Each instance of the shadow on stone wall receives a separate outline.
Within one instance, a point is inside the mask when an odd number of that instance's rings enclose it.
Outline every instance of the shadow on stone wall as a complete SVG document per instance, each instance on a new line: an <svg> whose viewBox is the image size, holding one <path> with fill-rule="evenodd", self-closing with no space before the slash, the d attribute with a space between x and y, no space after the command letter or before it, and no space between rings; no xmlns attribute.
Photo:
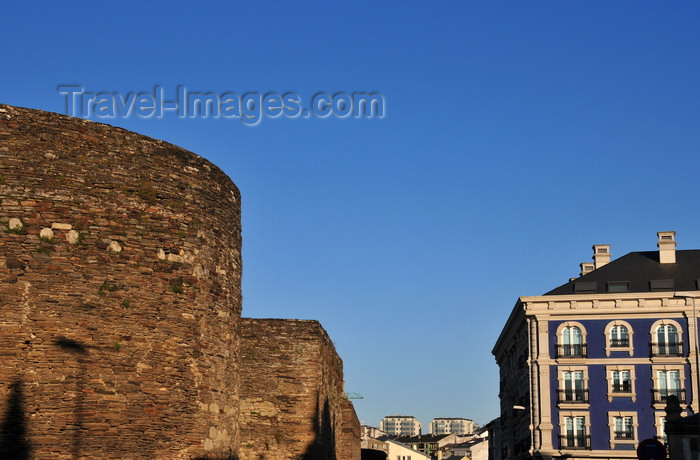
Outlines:
<svg viewBox="0 0 700 460"><path fill-rule="evenodd" d="M10 387L11 390L7 402L7 409L3 417L0 429L0 458L4 459L23 460L30 460L31 448L27 435L27 429L25 417L25 405L22 387L22 382L18 378Z"/></svg>
<svg viewBox="0 0 700 460"><path fill-rule="evenodd" d="M326 399L323 406L323 410L319 420L319 412L317 407L316 414L314 421L315 429L315 439L301 458L303 460L327 460L336 458L335 435L332 422L329 401Z"/></svg>
<svg viewBox="0 0 700 460"><path fill-rule="evenodd" d="M0 425L0 460L29 460L33 458L31 454L31 447L28 437L27 425L25 416L26 408L25 398L23 392L22 381L18 378L10 387L10 392L6 404L6 410ZM81 458L82 439L84 427L84 401L85 393L82 391L85 385L89 352L88 347L75 340L60 337L55 340L53 344L62 350L75 356L79 365L79 372L76 378L76 398L73 410L75 414L75 427L70 451L74 459ZM231 454L222 454L224 455L198 457L192 460L239 460L238 456Z"/></svg>
<svg viewBox="0 0 700 460"><path fill-rule="evenodd" d="M88 350L86 346L75 340L60 337L55 340L54 344L63 350L68 352L77 356L77 360L79 364L79 374L76 378L77 392L74 413L76 414L75 427L71 448L71 452L75 460L79 458L82 445L83 425L83 415L85 394L82 390L85 382L86 366L84 359L88 354Z"/></svg>

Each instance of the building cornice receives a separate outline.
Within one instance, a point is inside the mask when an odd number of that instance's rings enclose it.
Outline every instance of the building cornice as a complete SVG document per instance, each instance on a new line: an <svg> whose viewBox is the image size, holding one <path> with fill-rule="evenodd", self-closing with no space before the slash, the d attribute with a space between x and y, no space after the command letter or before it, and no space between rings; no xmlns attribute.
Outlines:
<svg viewBox="0 0 700 460"><path fill-rule="evenodd" d="M520 297L518 302L523 305L526 316L539 316L545 313L553 315L576 310L578 314L586 315L601 314L682 314L692 309L692 300L687 297L676 297L673 292L639 292L632 293L591 294L581 295L555 295ZM692 292L700 298L700 290Z"/></svg>
<svg viewBox="0 0 700 460"><path fill-rule="evenodd" d="M683 296L676 296L677 293L673 291L664 291L662 292L631 292L609 293L573 294L557 295L527 296L520 296L519 301L523 303L538 301L556 301L560 302L565 301L622 299L620 300L633 299L672 299L685 303L685 297L690 297L695 296L700 300L700 291L696 291L682 292Z"/></svg>
<svg viewBox="0 0 700 460"><path fill-rule="evenodd" d="M692 301L690 297L697 296L700 300L700 291L682 292L683 296L677 296L677 292L666 291L662 292L644 292L585 294L526 296L519 297L510 314L492 350L492 354L498 359L513 338L515 333L527 316L536 316L541 318L545 315L555 315L576 310L578 314L585 315L589 318L593 315L613 315L626 314L645 315L672 314L683 315L692 310Z"/></svg>

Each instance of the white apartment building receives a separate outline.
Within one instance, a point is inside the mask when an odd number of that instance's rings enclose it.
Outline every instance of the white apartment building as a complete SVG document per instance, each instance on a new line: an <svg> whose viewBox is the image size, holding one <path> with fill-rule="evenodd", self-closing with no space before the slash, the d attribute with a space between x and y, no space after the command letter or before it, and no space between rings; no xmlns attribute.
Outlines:
<svg viewBox="0 0 700 460"><path fill-rule="evenodd" d="M414 416L393 415L391 416L387 416L382 419L380 423L380 429L385 432L390 436L413 436L421 434L421 423Z"/></svg>
<svg viewBox="0 0 700 460"><path fill-rule="evenodd" d="M453 434L462 435L469 435L474 433L478 429L478 425L473 420L464 418L436 418L431 422L430 429L430 433L433 435Z"/></svg>

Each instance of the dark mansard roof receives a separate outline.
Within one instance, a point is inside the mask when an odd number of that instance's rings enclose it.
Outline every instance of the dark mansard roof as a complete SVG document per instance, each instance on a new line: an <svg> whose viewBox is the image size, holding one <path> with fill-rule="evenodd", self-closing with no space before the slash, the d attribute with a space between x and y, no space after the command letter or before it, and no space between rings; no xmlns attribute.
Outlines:
<svg viewBox="0 0 700 460"><path fill-rule="evenodd" d="M686 291L700 290L700 250L676 250L676 263L659 263L659 251L633 252L612 261L605 265L548 292L543 295L593 294L597 293L622 292Z"/></svg>

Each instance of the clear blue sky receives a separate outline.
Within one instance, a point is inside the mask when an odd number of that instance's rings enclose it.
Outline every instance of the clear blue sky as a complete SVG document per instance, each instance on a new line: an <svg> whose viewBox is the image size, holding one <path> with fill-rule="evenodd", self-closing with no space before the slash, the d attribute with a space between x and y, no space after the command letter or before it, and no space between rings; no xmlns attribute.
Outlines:
<svg viewBox="0 0 700 460"><path fill-rule="evenodd" d="M498 415L498 371L490 351L518 295L538 295L578 275L578 263L590 260L592 243L612 243L613 258L634 250L655 250L656 230L676 230L680 249L700 248L700 215L697 211L700 151L700 7L697 2L453 2L269 2L249 3L173 1L157 5L143 1L110 3L7 2L0 13L0 102L64 113L66 99L56 91L59 84L80 84L86 91L141 92L160 85L172 96L180 84L192 91L295 92L307 102L317 92L379 91L386 99L384 119L265 119L254 128L232 119L120 118L108 122L192 150L220 166L243 191L244 316L318 319L327 330L345 362L346 390L364 395L355 405L362 422L376 426L384 414L415 414L426 426L433 417L467 417L484 424Z"/></svg>

